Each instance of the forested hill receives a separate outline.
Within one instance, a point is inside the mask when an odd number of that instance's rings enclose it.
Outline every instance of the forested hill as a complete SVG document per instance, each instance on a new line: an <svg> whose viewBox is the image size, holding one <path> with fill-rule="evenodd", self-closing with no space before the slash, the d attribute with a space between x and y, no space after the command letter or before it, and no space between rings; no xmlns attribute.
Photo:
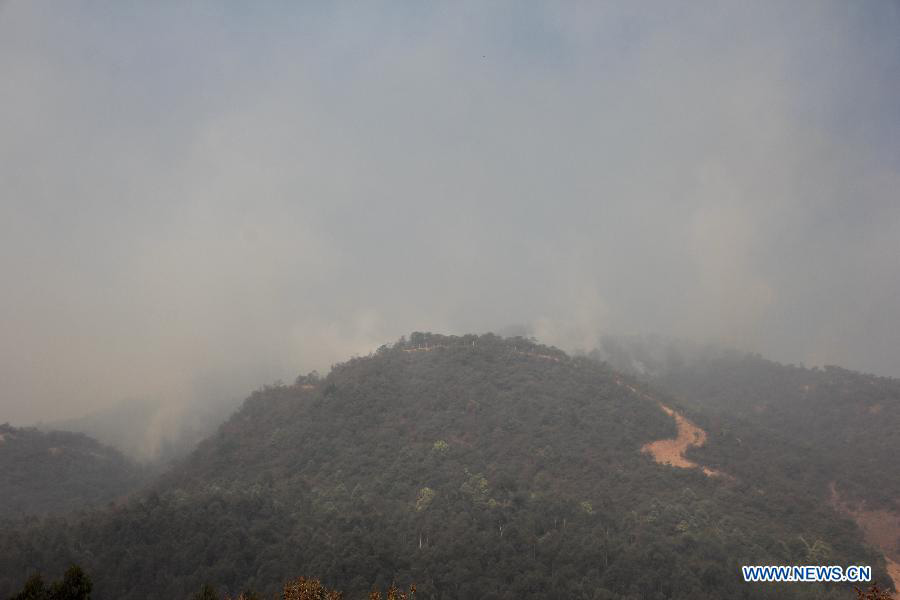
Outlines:
<svg viewBox="0 0 900 600"><path fill-rule="evenodd" d="M62 431L42 432L32 428L16 428L4 423L0 428L0 518L8 518L28 514L57 514L108 503L133 490L141 482L141 469L114 450L83 434Z"/></svg>
<svg viewBox="0 0 900 600"><path fill-rule="evenodd" d="M576 358L518 337L417 335L337 366L325 378L309 375L288 386L270 386L253 394L236 414L148 492L121 505L75 518L14 524L0 529L0 596L20 588L29 571L39 570L54 578L72 561L93 575L97 599L185 598L207 581L232 594L248 587L269 596L289 579L306 573L362 599L374 585L417 583L419 598L848 598L847 586L744 584L740 577L741 564L872 564L880 581L887 581L881 556L865 545L854 523L775 476L756 481L724 472L711 478L697 468L679 468L657 463L640 449L647 443L676 436L676 424L658 402L679 408L670 398L649 394L637 382L587 358Z"/></svg>

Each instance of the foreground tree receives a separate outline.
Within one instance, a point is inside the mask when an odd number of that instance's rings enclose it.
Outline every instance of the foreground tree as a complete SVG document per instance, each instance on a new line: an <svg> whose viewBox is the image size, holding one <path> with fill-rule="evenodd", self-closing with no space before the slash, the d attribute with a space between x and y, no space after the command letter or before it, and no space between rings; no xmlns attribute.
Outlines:
<svg viewBox="0 0 900 600"><path fill-rule="evenodd" d="M40 574L32 575L26 582L21 592L10 599L13 600L90 600L90 595L92 588L91 578L83 572L81 568L76 565L72 565L65 572L62 579L52 584L49 588L45 586L43 579Z"/></svg>
<svg viewBox="0 0 900 600"><path fill-rule="evenodd" d="M193 594L191 600L219 600L218 594L214 586L207 584L201 586L199 591Z"/></svg>
<svg viewBox="0 0 900 600"><path fill-rule="evenodd" d="M416 590L416 586L411 584L408 594L401 591L395 585L391 585L387 592L386 600L413 600ZM382 600L381 592L378 590L373 590L369 596L369 600Z"/></svg>
<svg viewBox="0 0 900 600"><path fill-rule="evenodd" d="M309 579L301 577L285 584L283 591L283 600L342 600L343 596L341 592L327 589L318 579Z"/></svg>

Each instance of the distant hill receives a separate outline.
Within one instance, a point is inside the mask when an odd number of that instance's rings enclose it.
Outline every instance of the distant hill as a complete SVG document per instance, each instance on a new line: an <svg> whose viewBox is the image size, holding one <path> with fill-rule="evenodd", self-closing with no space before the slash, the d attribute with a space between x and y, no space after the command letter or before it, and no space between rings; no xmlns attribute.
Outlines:
<svg viewBox="0 0 900 600"><path fill-rule="evenodd" d="M32 428L16 428L4 423L0 429L0 519L24 515L58 514L102 505L122 497L135 489L142 479L141 469L114 450L83 434L63 431L42 432Z"/></svg>
<svg viewBox="0 0 900 600"><path fill-rule="evenodd" d="M665 375L673 371L689 368L719 358L739 358L747 353L711 343L701 343L658 335L613 335L607 334L601 336L598 346L587 353L588 357L607 364L614 369L647 380L651 380Z"/></svg>
<svg viewBox="0 0 900 600"><path fill-rule="evenodd" d="M885 562L848 517L773 465L694 446L677 466L657 463L646 448L660 448L659 440L682 438L683 413L706 429L712 422L664 393L652 391L635 379L585 357L574 357L522 338L503 339L493 335L456 337L417 333L369 356L338 364L326 378L301 377L292 386L273 385L254 393L226 423L148 491L124 504L75 519L12 523L0 529L0 596L20 588L29 570L56 573L73 561L93 575L97 598L185 598L207 581L233 593L249 587L269 596L287 579L306 574L361 598L375 585L417 583L418 598L668 598L677 599L762 598L848 598L848 586L744 584L738 572L742 564L872 564L880 581L886 581ZM791 454L797 445L772 435L766 452ZM704 431L688 428L684 447L702 445ZM764 439L765 430L751 424L755 439Z"/></svg>
<svg viewBox="0 0 900 600"><path fill-rule="evenodd" d="M162 404L145 400L126 401L80 417L39 424L38 428L45 431L60 430L81 432L117 449L130 458L139 462L159 466L185 457L199 442L212 433L240 405L240 401L231 401L226 398L184 403Z"/></svg>

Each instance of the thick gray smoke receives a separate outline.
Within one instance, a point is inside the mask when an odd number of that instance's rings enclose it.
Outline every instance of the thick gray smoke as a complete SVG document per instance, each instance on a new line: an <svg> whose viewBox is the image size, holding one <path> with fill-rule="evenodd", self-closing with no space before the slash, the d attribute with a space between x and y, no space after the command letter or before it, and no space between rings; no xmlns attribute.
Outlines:
<svg viewBox="0 0 900 600"><path fill-rule="evenodd" d="M263 383L330 365L416 329L455 333L525 324L543 341L571 349L593 347L602 333L652 332L738 346L789 362L828 363L900 376L900 11L896 2L417 3L256 6L195 3L0 3L0 421L24 422L75 417L130 397L178 407L214 392L239 397Z"/></svg>

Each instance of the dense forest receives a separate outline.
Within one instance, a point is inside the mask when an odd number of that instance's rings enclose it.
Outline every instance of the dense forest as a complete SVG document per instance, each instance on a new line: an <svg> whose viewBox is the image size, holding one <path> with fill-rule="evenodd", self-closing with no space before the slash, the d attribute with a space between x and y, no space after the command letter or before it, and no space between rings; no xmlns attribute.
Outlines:
<svg viewBox="0 0 900 600"><path fill-rule="evenodd" d="M93 506L99 506L118 499L140 485L144 479L144 471L123 456L118 451L82 434L62 431L42 432L32 428L17 428L2 423L0 432L0 517L7 518L24 515L59 514Z"/></svg>
<svg viewBox="0 0 900 600"><path fill-rule="evenodd" d="M721 435L691 454L698 463L715 467L728 476L708 477L698 469L680 469L656 463L640 449L647 442L676 436L675 422L659 406L660 399L708 427L716 422L689 406L587 357L573 357L523 338L504 339L492 335L455 337L416 333L370 355L338 365L324 378L312 373L289 385L271 385L252 394L235 414L176 467L143 492L107 508L60 517L6 521L0 531L0 597L17 592L30 572L58 574L75 562L92 574L96 598L186 598L208 583L233 596L248 588L269 597L298 574L310 574L356 598L376 587L417 585L419 598L847 598L848 586L744 584L738 571L741 564L871 564L878 582L888 581L880 553L866 544L854 523L804 488L805 482L782 461L766 467L767 456L794 456L803 440L767 434L761 423L745 424L751 449L764 452L754 464L737 452L719 451Z"/></svg>

